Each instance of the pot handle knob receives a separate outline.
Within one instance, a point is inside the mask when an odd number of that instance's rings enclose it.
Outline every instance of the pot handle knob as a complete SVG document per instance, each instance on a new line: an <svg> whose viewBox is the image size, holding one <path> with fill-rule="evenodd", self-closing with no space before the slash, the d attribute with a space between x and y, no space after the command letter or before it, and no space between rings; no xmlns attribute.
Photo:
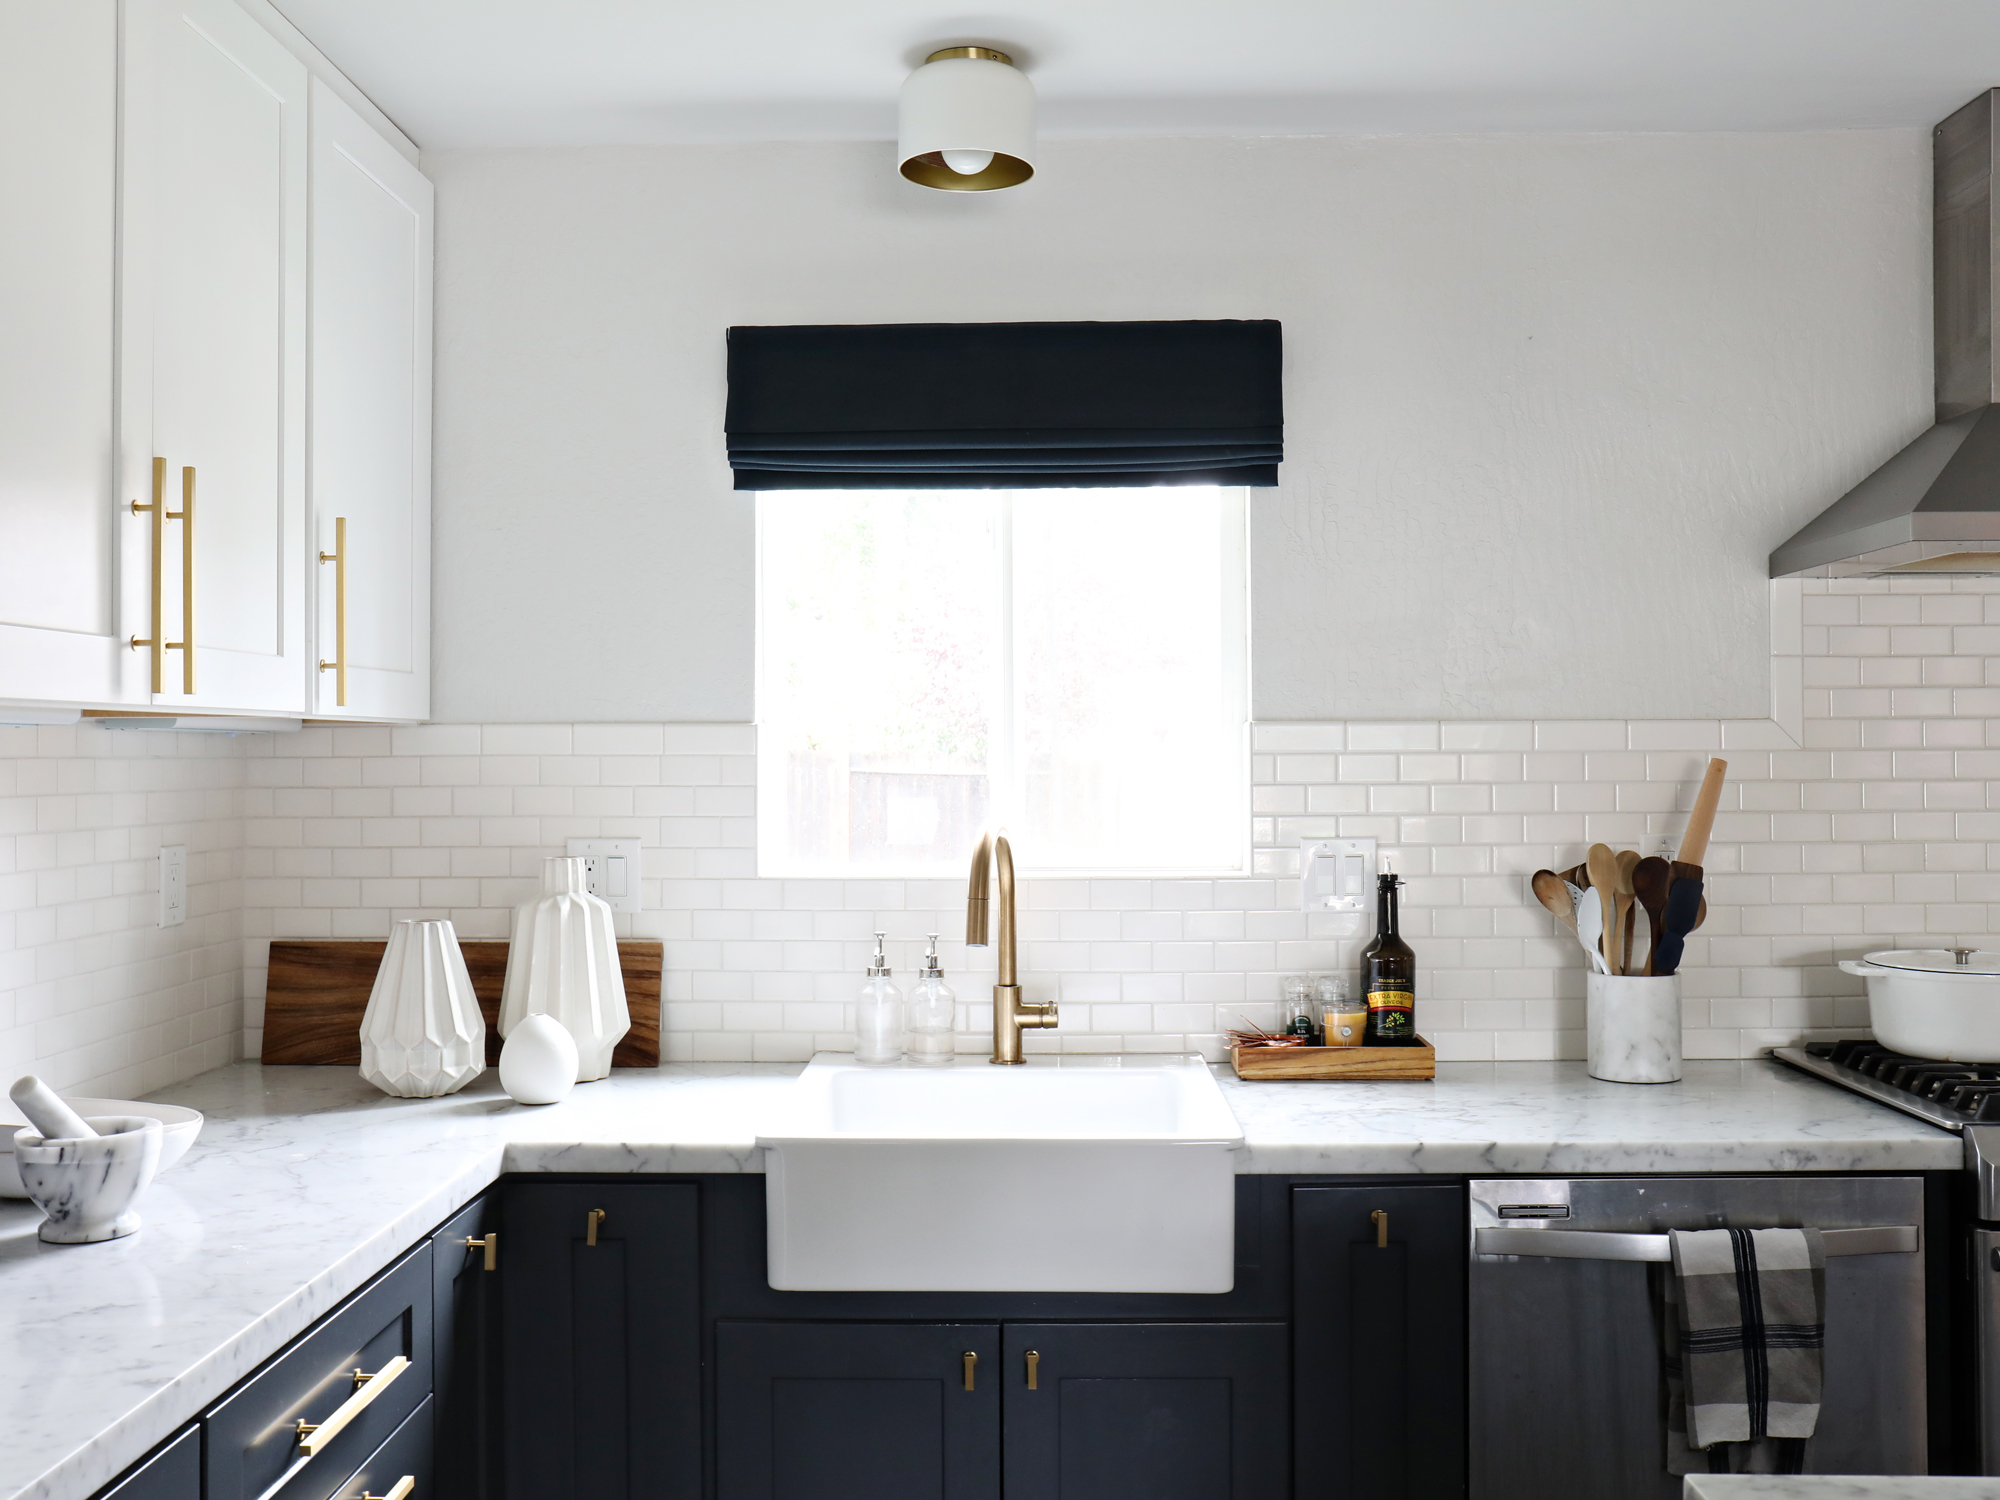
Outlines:
<svg viewBox="0 0 2000 1500"><path fill-rule="evenodd" d="M1850 959L1839 961L1839 968L1848 974L1865 977L1880 975L1890 972L1883 968L1863 961Z"/></svg>

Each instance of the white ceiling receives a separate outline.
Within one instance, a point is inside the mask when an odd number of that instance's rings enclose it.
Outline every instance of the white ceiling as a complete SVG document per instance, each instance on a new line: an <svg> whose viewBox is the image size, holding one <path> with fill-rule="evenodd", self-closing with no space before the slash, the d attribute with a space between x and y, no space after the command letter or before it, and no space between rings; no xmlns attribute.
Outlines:
<svg viewBox="0 0 2000 1500"><path fill-rule="evenodd" d="M423 147L892 137L899 81L934 46L975 40L1008 49L1036 81L1045 135L1225 135L1510 130L1775 130L1928 125L2000 78L2000 0L1029 0L966 12L909 0L275 0L281 10Z"/></svg>

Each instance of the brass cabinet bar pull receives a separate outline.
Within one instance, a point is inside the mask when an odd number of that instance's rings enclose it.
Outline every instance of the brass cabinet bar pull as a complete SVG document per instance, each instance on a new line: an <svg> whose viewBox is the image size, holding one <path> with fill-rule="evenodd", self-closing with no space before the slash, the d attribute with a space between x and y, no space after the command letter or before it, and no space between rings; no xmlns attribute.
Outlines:
<svg viewBox="0 0 2000 1500"><path fill-rule="evenodd" d="M151 513L154 517L151 545L151 569L150 634L145 637L133 636L130 641L131 649L150 648L150 691L155 694L164 692L163 586L164 492L166 461L163 457L154 457L152 473L152 500L149 505L133 500L130 506L133 515Z"/></svg>
<svg viewBox="0 0 2000 1500"><path fill-rule="evenodd" d="M195 643L195 489L196 469L192 466L183 466L183 507L180 513L166 512L167 518L183 520L183 601L182 643L167 643L166 649L182 650L183 693L190 695L196 692Z"/></svg>
<svg viewBox="0 0 2000 1500"><path fill-rule="evenodd" d="M598 1232L600 1224L608 1218L606 1211L599 1209L591 1209L587 1215L587 1233L586 1240L587 1246L594 1247L598 1244Z"/></svg>
<svg viewBox="0 0 2000 1500"><path fill-rule="evenodd" d="M398 1354L373 1375L354 1372L360 1386L323 1422L315 1425L299 1420L295 1425L299 1452L306 1457L315 1456L411 1366L407 1357Z"/></svg>
<svg viewBox="0 0 2000 1500"><path fill-rule="evenodd" d="M355 1500L405 1500L413 1493L415 1486L414 1476L404 1475L385 1495L377 1496L369 1493L365 1488Z"/></svg>
<svg viewBox="0 0 2000 1500"><path fill-rule="evenodd" d="M461 1242L468 1251L484 1249L484 1270L490 1272L497 1270L497 1233L489 1233L483 1237L468 1237Z"/></svg>
<svg viewBox="0 0 2000 1500"><path fill-rule="evenodd" d="M1387 1211L1379 1209L1371 1212L1370 1219L1376 1229L1376 1248L1388 1248L1389 1216Z"/></svg>
<svg viewBox="0 0 2000 1500"><path fill-rule="evenodd" d="M978 1359L977 1353L973 1351L965 1351L962 1355L963 1389L969 1392L975 1390L975 1369Z"/></svg>
<svg viewBox="0 0 2000 1500"><path fill-rule="evenodd" d="M331 562L335 565L336 655L335 661L319 660L318 667L321 674L332 669L336 674L336 703L343 708L347 705L347 678L348 658L347 635L347 562L346 517L336 517L335 522L335 550L330 554L324 551L317 553L321 565Z"/></svg>
<svg viewBox="0 0 2000 1500"><path fill-rule="evenodd" d="M1038 1351L1031 1350L1026 1352L1026 1379L1027 1389L1032 1391L1038 1389L1038 1365L1040 1357Z"/></svg>

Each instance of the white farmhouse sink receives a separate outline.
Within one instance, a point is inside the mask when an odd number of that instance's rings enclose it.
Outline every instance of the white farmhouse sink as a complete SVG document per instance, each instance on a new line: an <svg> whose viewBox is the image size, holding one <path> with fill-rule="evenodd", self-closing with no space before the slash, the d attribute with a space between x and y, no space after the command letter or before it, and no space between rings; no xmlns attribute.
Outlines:
<svg viewBox="0 0 2000 1500"><path fill-rule="evenodd" d="M967 1058L946 1069L865 1066L841 1054L821 1054L805 1069L757 1139L766 1150L769 1285L781 1290L1140 1292L1226 1293L1234 1286L1234 1152L1243 1133L1200 1057L1039 1057L1009 1068Z"/></svg>

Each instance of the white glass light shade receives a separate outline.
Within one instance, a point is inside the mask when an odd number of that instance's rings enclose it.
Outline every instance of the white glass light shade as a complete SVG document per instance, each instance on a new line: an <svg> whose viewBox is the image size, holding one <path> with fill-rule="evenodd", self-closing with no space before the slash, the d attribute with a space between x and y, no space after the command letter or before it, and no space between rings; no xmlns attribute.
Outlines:
<svg viewBox="0 0 2000 1500"><path fill-rule="evenodd" d="M899 115L899 171L909 181L941 190L984 191L1017 185L1033 176L1035 91L1031 82L1000 53L970 47L945 49L909 75L902 88ZM979 153L990 153L990 161L979 166ZM945 152L957 159L948 163Z"/></svg>
<svg viewBox="0 0 2000 1500"><path fill-rule="evenodd" d="M414 1098L437 1097L454 1092L484 1072L486 1028L452 922L441 920L397 922L393 927L360 1028L362 1078L389 1095Z"/></svg>
<svg viewBox="0 0 2000 1500"><path fill-rule="evenodd" d="M608 1076L613 1049L631 1027L611 907L585 889L585 862L579 858L550 857L544 860L541 896L515 909L498 1027L504 1038L526 1014L547 1014L560 1021L575 1042L578 1055L576 1082L591 1081Z"/></svg>

